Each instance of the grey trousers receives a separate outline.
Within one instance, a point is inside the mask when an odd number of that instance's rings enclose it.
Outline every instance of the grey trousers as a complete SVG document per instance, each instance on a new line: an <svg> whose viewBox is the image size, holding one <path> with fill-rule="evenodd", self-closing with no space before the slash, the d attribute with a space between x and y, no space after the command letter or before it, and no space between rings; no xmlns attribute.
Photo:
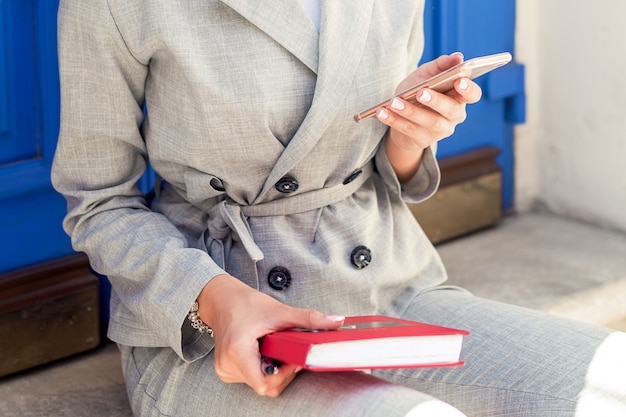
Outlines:
<svg viewBox="0 0 626 417"><path fill-rule="evenodd" d="M285 391L276 399L260 397L244 384L225 384L214 374L212 354L194 363L185 363L169 348L135 348L120 346L123 368L132 409L137 416L169 416L184 417L207 416L360 416L436 416L505 417L626 416L626 334L472 296L462 291L440 288L426 291L415 297L406 310L381 312L388 315L470 330L471 334L464 342L462 357L467 363L463 367L389 370L366 373L323 373L301 372Z"/></svg>

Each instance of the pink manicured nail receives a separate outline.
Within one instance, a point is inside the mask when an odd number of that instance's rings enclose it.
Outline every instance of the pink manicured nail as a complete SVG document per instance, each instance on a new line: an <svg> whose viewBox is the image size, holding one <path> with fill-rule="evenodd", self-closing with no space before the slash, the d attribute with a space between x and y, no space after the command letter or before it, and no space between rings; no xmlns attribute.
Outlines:
<svg viewBox="0 0 626 417"><path fill-rule="evenodd" d="M466 90L469 86L469 84L467 80L465 79L461 79L461 81L459 83L459 88L462 90Z"/></svg>
<svg viewBox="0 0 626 417"><path fill-rule="evenodd" d="M394 98L391 103L391 108L392 108L396 110L403 110L405 107L404 103L400 100L398 98Z"/></svg>
<svg viewBox="0 0 626 417"><path fill-rule="evenodd" d="M379 119L384 120L388 118L389 116L389 114L387 110L383 108L384 109L380 109L377 116L378 116Z"/></svg>
<svg viewBox="0 0 626 417"><path fill-rule="evenodd" d="M345 320L345 316L335 315L330 315L326 316L327 319L334 322L339 322Z"/></svg>
<svg viewBox="0 0 626 417"><path fill-rule="evenodd" d="M426 90L423 90L420 96L419 95L419 100L423 102L428 102L430 101L432 97L430 93Z"/></svg>

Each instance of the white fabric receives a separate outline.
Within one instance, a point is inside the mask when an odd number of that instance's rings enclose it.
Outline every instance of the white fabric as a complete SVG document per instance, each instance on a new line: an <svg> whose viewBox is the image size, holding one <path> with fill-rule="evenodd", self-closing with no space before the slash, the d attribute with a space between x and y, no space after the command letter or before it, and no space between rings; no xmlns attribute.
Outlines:
<svg viewBox="0 0 626 417"><path fill-rule="evenodd" d="M305 10L309 15L319 33L320 27L320 0L299 0Z"/></svg>

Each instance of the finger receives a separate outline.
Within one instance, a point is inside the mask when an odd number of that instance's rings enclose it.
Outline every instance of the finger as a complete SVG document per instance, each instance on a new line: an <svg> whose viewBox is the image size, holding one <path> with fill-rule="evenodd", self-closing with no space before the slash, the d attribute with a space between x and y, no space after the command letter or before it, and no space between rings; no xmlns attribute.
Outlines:
<svg viewBox="0 0 626 417"><path fill-rule="evenodd" d="M417 102L429 108L451 122L458 124L465 120L466 115L465 110L465 102L441 93L427 89L423 89L417 93L416 98ZM417 116L424 115L424 111L417 111L420 109L407 103L402 110L402 114L410 119L415 120L414 114ZM426 113L426 115L431 116L428 121L423 121L423 123L432 122L425 125L436 129L443 123L434 115ZM392 109L394 109L394 102L397 106L397 101L392 101Z"/></svg>
<svg viewBox="0 0 626 417"><path fill-rule="evenodd" d="M276 397L281 394L284 389L291 383L301 369L299 366L288 364L283 364L275 368L276 371L268 372L268 362L259 357L258 371L248 383L248 384L258 395L270 397Z"/></svg>
<svg viewBox="0 0 626 417"><path fill-rule="evenodd" d="M460 64L464 60L463 53L458 52L448 55L442 55L437 58L433 61L431 61L432 65L428 70L433 71L431 75L432 76L439 74L439 73L451 68L456 65Z"/></svg>
<svg viewBox="0 0 626 417"><path fill-rule="evenodd" d="M281 384L286 375L280 375L280 371L274 375L268 375L266 369L267 364L262 359L258 351L257 354L248 356L242 366L242 371L244 374L245 383L251 387L258 395L265 396L270 396L276 386Z"/></svg>
<svg viewBox="0 0 626 417"><path fill-rule="evenodd" d="M388 125L415 140L421 140L417 143L422 147L427 146L427 141L432 137L440 138L448 136L452 134L456 125L464 120L465 116L465 106L444 95L433 92L433 97L424 98L422 95L419 99L425 105L432 106L432 109L424 106L416 105L398 98L393 98L390 108L392 111L387 120Z"/></svg>
<svg viewBox="0 0 626 417"><path fill-rule="evenodd" d="M326 315L318 311L310 309L293 308L289 308L285 315L281 319L280 327L299 327L311 329L328 330L340 328L346 318L342 316L332 315Z"/></svg>
<svg viewBox="0 0 626 417"><path fill-rule="evenodd" d="M403 117L390 110L383 108L377 114L377 118L392 129L391 132L396 138L395 142L399 146L407 150L424 149L432 144L437 138L433 133L421 125ZM423 107L422 112L434 114L433 112ZM395 133L400 133L400 135L395 135ZM443 119L440 115L439 118Z"/></svg>
<svg viewBox="0 0 626 417"><path fill-rule="evenodd" d="M463 62L463 55L459 53L456 53L451 55L443 55L439 57L432 61L427 62L420 67L423 72L428 78L436 75L462 62Z"/></svg>
<svg viewBox="0 0 626 417"><path fill-rule="evenodd" d="M246 383L257 395L273 397L278 396L293 379L298 368L294 365L282 365L276 368L276 372L269 372L268 367L274 365L268 360L264 360L261 356L258 350L258 341L255 348L251 349L231 346L227 354L223 355L216 350L216 361L215 366L216 372L222 381L228 383Z"/></svg>
<svg viewBox="0 0 626 417"><path fill-rule="evenodd" d="M430 61L419 66L419 68L414 71L402 82L398 86L397 91L402 91L419 82L423 81L436 75L464 61L462 53L455 53L451 55L443 55L432 61Z"/></svg>
<svg viewBox="0 0 626 417"><path fill-rule="evenodd" d="M273 398L274 398L280 395L295 378L302 367L290 364L283 364L278 368L278 372L276 374L268 375L265 377L268 383L268 387L264 395Z"/></svg>
<svg viewBox="0 0 626 417"><path fill-rule="evenodd" d="M261 380L261 376L257 374L259 370L260 356L258 349L258 342L255 340L250 341L244 340L236 342L230 341L222 342L216 339L216 345L214 353L215 359L214 369L216 373L223 382L230 383L245 383L249 385L259 385Z"/></svg>
<svg viewBox="0 0 626 417"><path fill-rule="evenodd" d="M455 82L453 92L450 96L455 98L459 101L464 102L468 104L472 104L477 102L481 99L482 95L482 90L479 85L472 81L466 78L461 78Z"/></svg>

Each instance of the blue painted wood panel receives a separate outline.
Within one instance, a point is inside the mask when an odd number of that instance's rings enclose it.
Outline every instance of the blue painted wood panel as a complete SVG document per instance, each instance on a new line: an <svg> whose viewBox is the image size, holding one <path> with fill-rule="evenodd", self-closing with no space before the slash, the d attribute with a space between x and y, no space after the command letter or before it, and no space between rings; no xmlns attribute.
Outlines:
<svg viewBox="0 0 626 417"><path fill-rule="evenodd" d="M515 62L476 80L483 89L484 96L480 103L468 107L468 120L458 127L453 136L440 142L438 154L439 158L460 154L484 146L496 146L502 151L496 162L503 168L503 209L508 210L513 207L514 169L513 138L513 124L523 122L525 118L524 81L524 67ZM422 62L431 60L442 54L447 54L458 51L462 52L466 59L478 56L508 51L514 54L515 27L515 0L426 0L425 13L425 50Z"/></svg>
<svg viewBox="0 0 626 417"><path fill-rule="evenodd" d="M72 254L70 239L62 229L62 221L66 211L65 200L53 190L50 179L50 171L59 129L59 93L56 24L58 0L0 0L0 273ZM141 188L146 192L154 183L155 173L150 170L141 181Z"/></svg>
<svg viewBox="0 0 626 417"><path fill-rule="evenodd" d="M5 23L6 15L4 8L0 8L0 147L5 141L1 139L8 133L9 122L8 91L8 64L7 60L8 52L6 51L7 47L7 36L5 35L7 24ZM2 157L3 153L0 148L0 158Z"/></svg>
<svg viewBox="0 0 626 417"><path fill-rule="evenodd" d="M1 0L0 5L0 93L0 163L0 273L64 256L72 252L69 239L62 230L61 221L66 210L64 201L52 188L50 181L50 168L58 134L59 118L59 98L56 50L56 22L57 0Z"/></svg>
<svg viewBox="0 0 626 417"><path fill-rule="evenodd" d="M36 121L34 81L33 42L33 2L29 0L13 1L0 1L0 164L16 161L36 157L39 147L36 131Z"/></svg>

